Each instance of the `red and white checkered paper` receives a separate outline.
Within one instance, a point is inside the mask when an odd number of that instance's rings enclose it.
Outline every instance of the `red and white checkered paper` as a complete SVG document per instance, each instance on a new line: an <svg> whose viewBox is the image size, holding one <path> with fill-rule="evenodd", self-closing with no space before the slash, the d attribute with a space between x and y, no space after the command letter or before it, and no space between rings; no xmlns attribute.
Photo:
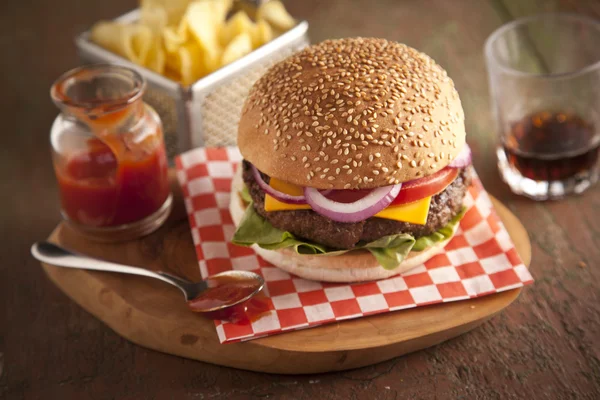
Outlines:
<svg viewBox="0 0 600 400"><path fill-rule="evenodd" d="M237 148L200 148L183 154L176 160L179 181L182 186L192 234L203 278L230 269L250 270L261 274L266 282L265 291L272 310L252 323L234 323L226 321L215 321L219 340L223 343L250 339L337 321L431 304L468 299L520 287L533 282L532 277L518 255L506 229L495 213L489 198L478 179L474 179L464 202L468 209L455 236L442 252L422 265L400 275L379 281L350 284L332 284L301 279L271 265L256 255L253 249L230 244L235 228L228 210L232 177L242 158Z"/></svg>

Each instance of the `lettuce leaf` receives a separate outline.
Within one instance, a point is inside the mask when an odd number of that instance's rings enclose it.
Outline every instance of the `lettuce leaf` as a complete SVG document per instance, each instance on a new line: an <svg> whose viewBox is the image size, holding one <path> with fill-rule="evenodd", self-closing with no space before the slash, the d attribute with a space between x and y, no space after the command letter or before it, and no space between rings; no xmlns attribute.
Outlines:
<svg viewBox="0 0 600 400"><path fill-rule="evenodd" d="M359 242L353 250L337 250L295 237L292 233L278 229L273 226L256 212L251 201L249 200L245 213L232 240L235 245L248 246L255 244L265 249L274 250L285 248L291 248L299 254L307 254L327 256L334 256L361 249L369 250L384 268L390 270L397 268L411 251L421 251L452 236L453 229L459 222L466 211L466 207L445 226L432 234L416 239L411 235L405 233L386 236L369 243ZM242 198L247 199L244 195L248 195L246 188L246 193L241 193Z"/></svg>
<svg viewBox="0 0 600 400"><path fill-rule="evenodd" d="M452 236L455 228L460 222L467 210L467 208L463 206L460 212L443 227L429 235L418 238L413 246L412 251L422 251L434 245L439 242L446 240Z"/></svg>
<svg viewBox="0 0 600 400"><path fill-rule="evenodd" d="M243 246L250 246L257 243L260 247L270 250L274 250L291 247L299 254L322 254L327 253L327 249L323 246L306 241L296 239L294 235L289 232L278 229L273 226L265 219L260 216L254 209L252 202L247 205L245 213L232 239L232 243Z"/></svg>
<svg viewBox="0 0 600 400"><path fill-rule="evenodd" d="M252 198L249 192L248 186L244 185L242 190L239 192L241 197L245 203L250 203L252 202Z"/></svg>

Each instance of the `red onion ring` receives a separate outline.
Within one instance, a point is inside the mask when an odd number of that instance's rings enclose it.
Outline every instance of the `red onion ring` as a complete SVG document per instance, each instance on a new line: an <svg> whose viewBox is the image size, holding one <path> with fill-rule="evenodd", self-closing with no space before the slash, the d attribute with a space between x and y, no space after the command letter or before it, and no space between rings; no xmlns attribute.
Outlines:
<svg viewBox="0 0 600 400"><path fill-rule="evenodd" d="M472 155L471 150L467 143L465 143L462 149L457 156L447 167L454 168L462 168L466 167L472 163Z"/></svg>
<svg viewBox="0 0 600 400"><path fill-rule="evenodd" d="M315 188L305 187L304 192L307 203L311 206L312 210L332 220L339 222L356 222L365 220L371 217L391 204L401 190L402 184L381 187L374 189L364 197L352 203L343 203L330 200Z"/></svg>
<svg viewBox="0 0 600 400"><path fill-rule="evenodd" d="M257 168L251 164L252 171L254 176L255 180L261 188L264 191L276 199L282 202L289 204L306 204L306 200L305 196L295 196L291 195L278 191L265 182Z"/></svg>

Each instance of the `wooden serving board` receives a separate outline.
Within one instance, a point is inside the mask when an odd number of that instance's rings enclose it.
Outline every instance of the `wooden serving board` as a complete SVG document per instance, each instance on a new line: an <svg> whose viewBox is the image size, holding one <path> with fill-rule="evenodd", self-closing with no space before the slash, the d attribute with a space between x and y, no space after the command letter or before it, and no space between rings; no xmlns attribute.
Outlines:
<svg viewBox="0 0 600 400"><path fill-rule="evenodd" d="M289 374L315 373L349 369L373 364L437 344L471 330L505 308L518 297L521 288L475 299L421 307L345 321L308 329L285 333L241 343L219 344L213 321L189 311L178 289L155 280L134 276L62 268L41 264L49 278L65 293L83 308L101 320L121 336L139 345L164 352L216 364L261 372ZM86 240L62 223L52 233L49 240L85 254L117 262L171 272L195 281L201 278L181 195L172 172L173 189L175 197L174 208L169 220L160 230L139 240L118 244L95 243ZM531 249L527 233L516 217L496 199L492 198L496 210L508 230L525 265L530 265Z"/></svg>

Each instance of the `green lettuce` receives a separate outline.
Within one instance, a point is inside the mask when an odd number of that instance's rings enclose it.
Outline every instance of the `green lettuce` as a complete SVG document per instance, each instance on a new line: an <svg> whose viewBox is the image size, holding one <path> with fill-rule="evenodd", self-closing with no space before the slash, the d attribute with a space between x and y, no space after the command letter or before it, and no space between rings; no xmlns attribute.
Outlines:
<svg viewBox="0 0 600 400"><path fill-rule="evenodd" d="M443 227L429 235L418 238L413 246L412 251L422 251L442 241L446 240L452 236L455 228L463 217L467 210L467 208L463 206L460 212Z"/></svg>
<svg viewBox="0 0 600 400"><path fill-rule="evenodd" d="M366 243L359 242L353 250L337 250L295 237L292 233L278 229L273 226L256 212L250 199L246 189L240 193L242 197L248 204L244 216L233 237L232 243L243 246L249 246L256 244L264 249L273 250L285 248L291 248L299 254L307 254L327 256L333 256L356 250L363 249L367 250L373 254L383 268L390 270L397 268L411 251L421 251L451 237L455 227L466 211L466 207L445 226L432 234L416 239L410 234L398 234L385 236L372 242Z"/></svg>
<svg viewBox="0 0 600 400"><path fill-rule="evenodd" d="M252 201L252 199L247 186L245 184L243 188L240 192L239 191L241 197L245 203L251 203Z"/></svg>

